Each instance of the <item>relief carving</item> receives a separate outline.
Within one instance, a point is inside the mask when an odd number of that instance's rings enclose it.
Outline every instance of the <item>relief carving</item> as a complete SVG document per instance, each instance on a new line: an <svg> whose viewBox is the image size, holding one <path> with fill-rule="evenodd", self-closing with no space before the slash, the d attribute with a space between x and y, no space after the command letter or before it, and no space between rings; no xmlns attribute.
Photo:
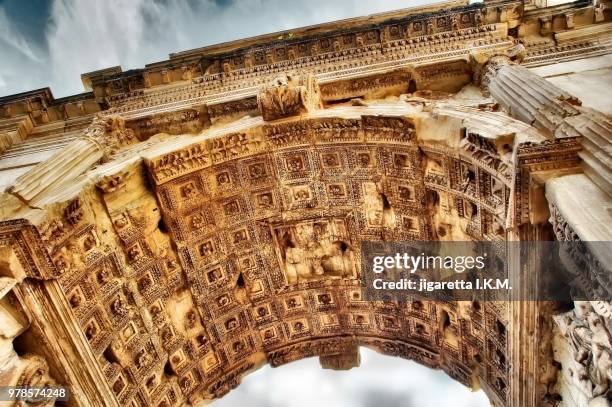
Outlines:
<svg viewBox="0 0 612 407"><path fill-rule="evenodd" d="M351 247L347 229L343 220L337 219L310 222L301 222L289 227L280 227L275 230L279 253L288 284L308 281L326 276L345 277L354 277L356 272L355 256Z"/></svg>
<svg viewBox="0 0 612 407"><path fill-rule="evenodd" d="M56 380L50 375L48 363L44 357L29 352L19 356L13 347L13 341L28 329L29 322L21 307L11 291L17 283L15 279L0 275L0 385L16 387L34 387L57 386ZM46 345L42 337L40 342L38 352L45 351ZM49 400L42 405L53 405L53 401Z"/></svg>
<svg viewBox="0 0 612 407"><path fill-rule="evenodd" d="M55 168L79 167L66 178L69 182L101 162L117 158L117 170L96 179L99 191L70 199L39 224L40 242L55 263L44 264L46 278L57 278L57 303L67 303L70 320L96 366L118 404L172 406L221 396L238 385L243 374L266 361L274 366L317 354L325 367L342 368L358 365L357 347L363 345L445 371L455 379L474 388L487 383L492 404L506 405L517 386L511 382L505 353L507 304L457 305L415 301L409 304L363 302L359 288L360 240L438 239L443 240L504 239L507 223L524 221L526 166L544 167L565 153L551 144L526 145L550 155L547 162L530 149L515 165L512 147L516 133L529 138L533 131L527 124L494 139L457 125L478 117L485 130L514 123L492 103L472 109L440 92L417 89L415 77L453 81L472 72L463 61L468 46L486 50L487 58L476 58L476 79L485 89L504 66L519 64L526 52L522 45L502 52L514 30L496 20L521 18L519 11L502 7L494 14L489 3L433 12L343 34L323 32L316 37L234 49L235 55L205 56L195 67L167 68L147 73L145 93L135 79L117 77L103 80L113 112L125 112L133 120L127 127L120 116L97 116L78 143L35 171L46 174ZM573 350L576 384L594 402L608 396L610 379L610 304L594 302L557 320ZM199 132L209 124L207 114L217 127L178 147L166 143L135 172L120 169L120 149L138 141L130 125L143 140L162 130L174 133ZM423 142L424 123L431 119L452 127L453 134L466 134L458 145ZM52 383L42 357L25 355L19 363L28 364L20 383ZM323 98L331 104L355 97L376 99L338 106L339 116L324 110L311 120L307 114L323 107L315 75L321 79ZM538 371L540 383L552 398L559 367L553 364ZM258 110L267 124L245 129L253 118L224 127L223 120ZM559 239L576 240L575 232L551 210L553 227ZM30 179L14 192L31 205L30 187L43 188L40 178ZM261 88L256 98L253 91L278 72L306 72L315 73L282 75ZM29 238L1 235L0 240L23 243ZM188 84L164 87L178 78ZM537 350L549 357L549 349L542 344ZM568 27L582 22L566 17ZM418 100L398 96L407 92Z"/></svg>
<svg viewBox="0 0 612 407"><path fill-rule="evenodd" d="M83 137L94 140L104 146L106 154L105 160L109 160L111 156L123 147L138 141L136 138L132 129L126 128L125 121L121 116L115 115L103 116L105 115L97 115L93 120L91 124L86 131Z"/></svg>
<svg viewBox="0 0 612 407"><path fill-rule="evenodd" d="M598 398L607 395L610 389L610 380L612 380L612 349L611 320L601 315L587 301L575 301L573 311L554 317L561 332L569 342L572 352L573 364L567 368L571 373L571 382L577 389L585 394L589 400Z"/></svg>
<svg viewBox="0 0 612 407"><path fill-rule="evenodd" d="M292 116L304 114L312 110L320 107L320 95L318 86L313 75L301 75L285 74L276 78L261 90L257 97L259 108L264 120L269 121Z"/></svg>

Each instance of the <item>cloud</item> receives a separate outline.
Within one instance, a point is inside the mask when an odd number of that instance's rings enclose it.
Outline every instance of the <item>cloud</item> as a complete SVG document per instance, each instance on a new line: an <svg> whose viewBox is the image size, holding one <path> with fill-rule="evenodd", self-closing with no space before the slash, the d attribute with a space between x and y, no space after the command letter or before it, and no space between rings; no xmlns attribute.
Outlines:
<svg viewBox="0 0 612 407"><path fill-rule="evenodd" d="M13 28L18 24L2 24L7 18L1 5L0 10L0 51L3 63L0 73L7 83L0 90L2 94L19 92L50 85L56 97L83 92L80 77L82 73L119 65L125 70L142 67L146 64L166 59L168 54L212 44L261 34L422 4L432 3L426 0L378 0L374 2L359 0L311 0L307 1L265 0L206 0L200 1L126 0L87 1L81 0L55 0L50 8L44 43L33 43Z"/></svg>
<svg viewBox="0 0 612 407"><path fill-rule="evenodd" d="M26 40L25 36L20 33L8 17L4 9L0 7L0 41L3 42L5 47L9 47L20 53L35 63L41 63L42 61L41 57L39 54L40 50L33 49L33 44Z"/></svg>
<svg viewBox="0 0 612 407"><path fill-rule="evenodd" d="M304 359L276 368L264 367L246 376L239 387L213 403L211 407L241 407L248 399L248 405L255 407L311 407L315 405L342 407L357 407L394 406L410 407L421 406L488 407L489 403L483 392L474 393L440 371L435 371L419 365L414 362L379 354L367 348L361 348L361 367L346 371L335 371L321 369L317 358Z"/></svg>
<svg viewBox="0 0 612 407"><path fill-rule="evenodd" d="M50 86L55 96L59 97L82 92L80 74L121 64L124 70L142 67L148 63L166 59L169 53L266 33L422 4L431 3L426 0L304 0L299 2L283 0L206 0L202 1L140 0L107 0L103 1L57 0L52 4L43 42L36 42L18 31L19 21L11 21L0 4L0 96ZM462 407L489 406L483 393L473 394L440 372L433 371L401 359L383 356L362 348L362 367L346 372L322 370L316 358L298 361L276 369L265 367L247 376L242 385L214 404L218 407L242 406L247 399L250 407L310 407L314 405L332 405L336 407L369 407L377 405L434 406L452 405Z"/></svg>
<svg viewBox="0 0 612 407"><path fill-rule="evenodd" d="M26 36L19 32L18 25L13 23L9 18L4 9L0 6L0 95L2 95L29 90L39 87L43 79L41 68L44 64L47 57L46 51L39 44L35 44L28 40Z"/></svg>

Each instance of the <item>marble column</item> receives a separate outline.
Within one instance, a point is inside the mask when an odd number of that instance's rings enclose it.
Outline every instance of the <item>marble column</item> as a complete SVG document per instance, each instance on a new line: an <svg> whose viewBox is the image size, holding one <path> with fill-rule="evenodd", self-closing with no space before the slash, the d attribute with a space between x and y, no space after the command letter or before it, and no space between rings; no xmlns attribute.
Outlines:
<svg viewBox="0 0 612 407"><path fill-rule="evenodd" d="M516 62L511 56L501 55L496 55L487 59L480 69L479 74L479 82L484 91L488 93L507 110L509 114L518 119L535 127L553 134L559 125L563 123L564 118L581 114L576 107L581 104L580 100L570 95L561 89Z"/></svg>
<svg viewBox="0 0 612 407"><path fill-rule="evenodd" d="M581 101L558 87L519 64L522 46L519 45L505 55L484 56L480 55L473 55L476 65L475 79L482 89L494 99L512 116L539 129L552 138L580 137L583 150L579 154L582 160L584 173L600 188L612 197L612 120L602 113L590 108L581 106Z"/></svg>
<svg viewBox="0 0 612 407"><path fill-rule="evenodd" d="M93 118L92 122L80 137L70 143L47 160L40 163L16 179L14 183L7 190L32 207L41 207L44 201L48 201L74 183L76 179L99 162L109 160L117 151L126 146L137 142L132 130L126 127L122 118L118 116L99 116Z"/></svg>
<svg viewBox="0 0 612 407"><path fill-rule="evenodd" d="M37 206L37 199L47 191L54 188L60 187L65 184L69 183L88 169L102 158L104 154L104 146L100 143L90 138L79 138L68 145L49 159L40 163L17 179L9 190L12 193L19 196L23 201L27 202L32 206Z"/></svg>
<svg viewBox="0 0 612 407"><path fill-rule="evenodd" d="M582 149L578 154L584 174L555 176L545 184L546 198L553 207L551 213L557 213L557 207L566 208L574 201L581 203L589 196L597 197L582 209L577 203L570 217L585 227L572 232L577 240L602 240L601 236L593 236L599 225L593 219L581 220L599 207L607 208L612 200L612 121L600 112L581 106L581 101L520 64L521 46L519 45L504 55L476 56L475 82L513 117L537 128L552 139L573 137L579 139ZM532 301L514 301L511 308L512 341L511 366L521 366L521 369L510 371L513 383L521 383L512 390L513 405L557 405L561 398L566 406L599 405L609 390L609 377L611 377L609 332L612 303L605 301L593 301L576 305L575 310L554 317L560 310L556 308L560 304ZM543 224L529 224L522 225L516 240L548 240L549 236L542 236ZM522 292L537 283L538 274L530 267L521 271L514 282ZM607 253L592 253L599 263L609 265ZM576 340L576 325L586 338L584 343ZM568 230L553 219L552 223L555 232ZM525 341L520 332L538 338L537 342ZM570 187L561 189L566 196L560 199L557 184ZM538 372L538 377L527 375L523 372ZM556 240L568 240L557 233ZM568 184L568 180L575 180L572 186ZM598 219L606 218L602 214Z"/></svg>

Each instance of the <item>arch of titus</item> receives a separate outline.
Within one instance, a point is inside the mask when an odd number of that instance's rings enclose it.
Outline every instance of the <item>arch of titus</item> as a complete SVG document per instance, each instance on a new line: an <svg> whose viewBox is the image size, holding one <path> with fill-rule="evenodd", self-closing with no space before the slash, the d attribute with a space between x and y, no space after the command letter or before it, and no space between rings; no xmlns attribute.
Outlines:
<svg viewBox="0 0 612 407"><path fill-rule="evenodd" d="M601 300L566 303L525 301L441 302L375 302L362 299L359 258L361 241L440 240L516 241L550 240L591 242L612 240L612 3L602 0L547 5L545 1L488 0L474 5L461 0L270 34L173 54L166 60L124 72L118 66L81 75L87 92L55 100L48 88L0 98L0 361L1 386L65 385L72 389L68 405L148 406L165 407L202 403L222 396L237 386L244 375L266 364L276 367L306 357L317 356L323 368L346 369L358 366L360 345L438 369L467 386L484 390L494 406L607 406L612 376L612 303ZM611 253L590 248L586 255L570 254L566 261L592 270L592 279L609 279ZM515 287L522 289L542 277L526 269L510 274Z"/></svg>

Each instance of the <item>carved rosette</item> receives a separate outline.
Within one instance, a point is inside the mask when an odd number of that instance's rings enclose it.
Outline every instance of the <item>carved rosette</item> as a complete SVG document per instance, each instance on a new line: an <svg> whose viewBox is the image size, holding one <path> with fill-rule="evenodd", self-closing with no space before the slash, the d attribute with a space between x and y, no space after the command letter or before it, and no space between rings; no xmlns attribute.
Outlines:
<svg viewBox="0 0 612 407"><path fill-rule="evenodd" d="M261 113L264 120L269 121L303 114L313 110L321 106L321 102L319 89L313 74L301 75L285 74L275 78L272 82L262 88L257 97L257 102Z"/></svg>

